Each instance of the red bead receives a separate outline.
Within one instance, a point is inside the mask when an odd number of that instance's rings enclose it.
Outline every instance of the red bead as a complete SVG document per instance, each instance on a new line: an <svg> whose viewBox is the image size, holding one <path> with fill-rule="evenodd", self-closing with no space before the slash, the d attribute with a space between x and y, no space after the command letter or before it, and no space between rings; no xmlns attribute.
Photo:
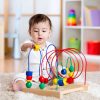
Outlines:
<svg viewBox="0 0 100 100"><path fill-rule="evenodd" d="M43 76L40 76L39 79L40 82L43 83L44 83L44 79L45 80Z"/></svg>
<svg viewBox="0 0 100 100"><path fill-rule="evenodd" d="M67 79L67 83L71 84L72 83L74 82L74 78L70 77L68 78Z"/></svg>
<svg viewBox="0 0 100 100"><path fill-rule="evenodd" d="M48 83L48 78L44 78L44 82L45 84Z"/></svg>
<svg viewBox="0 0 100 100"><path fill-rule="evenodd" d="M26 79L28 80L32 80L32 76L27 76Z"/></svg>

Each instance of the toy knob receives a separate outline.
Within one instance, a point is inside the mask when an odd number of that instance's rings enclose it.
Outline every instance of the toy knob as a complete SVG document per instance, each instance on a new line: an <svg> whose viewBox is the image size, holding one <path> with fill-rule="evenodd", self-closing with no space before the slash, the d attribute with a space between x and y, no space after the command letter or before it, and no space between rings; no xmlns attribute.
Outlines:
<svg viewBox="0 0 100 100"><path fill-rule="evenodd" d="M53 84L57 85L58 81L58 79L56 78L53 79Z"/></svg>
<svg viewBox="0 0 100 100"><path fill-rule="evenodd" d="M63 86L64 85L63 80L58 80L58 82L59 86Z"/></svg>
<svg viewBox="0 0 100 100"><path fill-rule="evenodd" d="M27 88L31 88L32 87L32 83L31 82L27 82L26 85Z"/></svg>
<svg viewBox="0 0 100 100"><path fill-rule="evenodd" d="M33 72L31 71L26 71L26 76L32 76Z"/></svg>
<svg viewBox="0 0 100 100"><path fill-rule="evenodd" d="M32 80L32 76L26 76L27 81L28 80Z"/></svg>
<svg viewBox="0 0 100 100"><path fill-rule="evenodd" d="M68 84L74 83L74 78L70 77L68 78L67 79L67 83L70 83Z"/></svg>
<svg viewBox="0 0 100 100"><path fill-rule="evenodd" d="M39 84L40 89L44 89L45 88L45 84L44 83L40 83L40 86Z"/></svg>
<svg viewBox="0 0 100 100"><path fill-rule="evenodd" d="M74 71L74 67L72 66L70 66L69 71L72 72Z"/></svg>
<svg viewBox="0 0 100 100"><path fill-rule="evenodd" d="M45 84L48 83L48 78L44 78L44 82Z"/></svg>
<svg viewBox="0 0 100 100"><path fill-rule="evenodd" d="M39 51L40 47L40 45L36 44L34 44L34 48L32 48L36 51Z"/></svg>
<svg viewBox="0 0 100 100"><path fill-rule="evenodd" d="M44 83L45 78L42 76L40 76L39 79L40 82L43 83Z"/></svg>
<svg viewBox="0 0 100 100"><path fill-rule="evenodd" d="M61 72L64 76L67 72L66 71L66 70L67 69L62 69Z"/></svg>
<svg viewBox="0 0 100 100"><path fill-rule="evenodd" d="M67 83L67 78L63 78L63 82L65 86L69 83Z"/></svg>

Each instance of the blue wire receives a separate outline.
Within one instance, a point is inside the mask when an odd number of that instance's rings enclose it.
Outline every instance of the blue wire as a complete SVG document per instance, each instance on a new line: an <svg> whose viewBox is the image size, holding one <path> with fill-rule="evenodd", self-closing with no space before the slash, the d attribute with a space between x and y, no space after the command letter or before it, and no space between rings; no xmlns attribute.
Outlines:
<svg viewBox="0 0 100 100"><path fill-rule="evenodd" d="M48 63L48 64L50 68L50 63L47 57L47 51L50 46L54 46L54 47L56 51L56 46L52 44L51 44L47 47L46 52L46 59ZM58 57L56 57L56 65L58 68L58 58L57 60ZM50 71L50 75L52 73L51 69ZM57 56L57 52L56 55Z"/></svg>
<svg viewBox="0 0 100 100"><path fill-rule="evenodd" d="M39 77L40 75L40 68L42 61L41 63L42 59L42 54L41 50L39 50L40 52L40 60L39 71Z"/></svg>
<svg viewBox="0 0 100 100"><path fill-rule="evenodd" d="M28 54L28 71L30 71L30 61L29 63L30 57L30 53L32 49L31 48Z"/></svg>

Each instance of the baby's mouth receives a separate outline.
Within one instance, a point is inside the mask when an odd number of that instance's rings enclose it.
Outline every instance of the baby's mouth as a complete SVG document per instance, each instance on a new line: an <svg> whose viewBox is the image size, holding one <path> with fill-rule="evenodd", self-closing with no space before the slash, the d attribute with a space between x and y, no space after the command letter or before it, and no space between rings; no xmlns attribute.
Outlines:
<svg viewBox="0 0 100 100"><path fill-rule="evenodd" d="M42 40L44 38L39 37L38 40Z"/></svg>

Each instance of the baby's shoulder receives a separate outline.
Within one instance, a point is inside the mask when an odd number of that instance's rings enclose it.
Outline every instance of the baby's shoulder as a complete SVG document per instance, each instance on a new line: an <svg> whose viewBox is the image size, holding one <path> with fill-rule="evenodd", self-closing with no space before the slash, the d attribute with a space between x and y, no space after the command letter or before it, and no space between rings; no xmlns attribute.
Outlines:
<svg viewBox="0 0 100 100"><path fill-rule="evenodd" d="M46 45L49 46L50 45L51 46L55 46L53 43L46 41Z"/></svg>
<svg viewBox="0 0 100 100"><path fill-rule="evenodd" d="M52 43L47 41L46 44L48 49L56 49L56 46Z"/></svg>
<svg viewBox="0 0 100 100"><path fill-rule="evenodd" d="M46 41L46 45L48 46L53 43Z"/></svg>

